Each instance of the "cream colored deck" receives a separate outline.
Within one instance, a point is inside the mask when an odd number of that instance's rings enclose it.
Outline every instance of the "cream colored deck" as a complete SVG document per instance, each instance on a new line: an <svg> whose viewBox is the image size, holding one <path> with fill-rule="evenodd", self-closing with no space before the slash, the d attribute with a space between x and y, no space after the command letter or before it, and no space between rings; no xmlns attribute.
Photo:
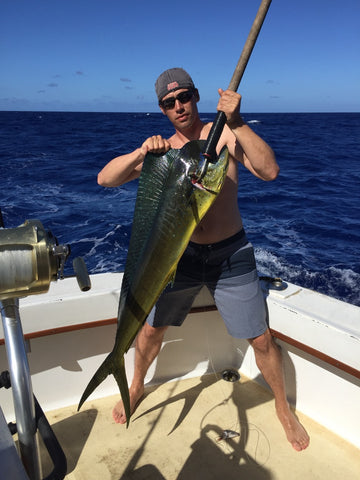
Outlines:
<svg viewBox="0 0 360 480"><path fill-rule="evenodd" d="M311 443L308 449L300 453L294 451L287 441L274 412L273 397L259 385L244 378L235 383L226 382L216 375L208 375L204 377L173 382L148 388L144 399L133 416L129 428L115 424L111 416L111 409L119 397L111 397L86 403L78 414L75 407L47 413L47 418L52 425L68 459L68 480L116 480L120 479L159 480L210 480L215 479L278 480L315 479L330 480L354 480L359 478L360 466L360 451L299 413L299 417L311 436ZM225 428L239 432L240 436L227 441L216 441ZM45 459L44 476L50 471Z"/></svg>

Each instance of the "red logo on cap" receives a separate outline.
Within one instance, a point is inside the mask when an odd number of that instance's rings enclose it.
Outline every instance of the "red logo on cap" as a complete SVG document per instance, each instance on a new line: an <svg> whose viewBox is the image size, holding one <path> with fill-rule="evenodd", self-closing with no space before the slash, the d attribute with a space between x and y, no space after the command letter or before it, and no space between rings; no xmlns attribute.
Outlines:
<svg viewBox="0 0 360 480"><path fill-rule="evenodd" d="M168 91L172 90L178 87L179 87L179 86L178 82L174 81L174 82L168 84L167 87Z"/></svg>

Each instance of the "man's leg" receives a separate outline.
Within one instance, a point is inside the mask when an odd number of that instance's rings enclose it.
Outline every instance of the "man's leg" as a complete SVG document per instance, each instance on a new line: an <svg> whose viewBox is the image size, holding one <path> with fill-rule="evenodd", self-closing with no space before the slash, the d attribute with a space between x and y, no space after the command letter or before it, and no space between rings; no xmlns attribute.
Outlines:
<svg viewBox="0 0 360 480"><path fill-rule="evenodd" d="M135 348L135 361L134 376L129 390L130 398L130 408L131 414L134 412L144 394L144 380L147 372L150 366L158 354L160 350L165 332L168 327L167 326L154 328L147 323L146 322L137 337ZM126 416L124 411L123 402L120 400L115 406L113 410L113 417L116 423L122 424L126 423Z"/></svg>
<svg viewBox="0 0 360 480"><path fill-rule="evenodd" d="M290 442L295 450L300 451L306 448L309 443L309 436L305 430L291 410L287 401L285 389L285 385L281 352L273 339L268 329L263 335L249 340L254 350L257 365L266 381L272 390L275 398L276 413L284 429L289 442Z"/></svg>

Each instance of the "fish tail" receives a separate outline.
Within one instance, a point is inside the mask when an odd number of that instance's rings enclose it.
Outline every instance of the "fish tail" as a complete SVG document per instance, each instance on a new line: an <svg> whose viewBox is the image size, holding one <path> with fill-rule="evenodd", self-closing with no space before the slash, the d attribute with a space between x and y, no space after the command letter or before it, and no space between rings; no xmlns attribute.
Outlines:
<svg viewBox="0 0 360 480"><path fill-rule="evenodd" d="M130 399L128 386L126 374L125 367L124 357L122 357L118 365L117 364L117 369L112 373L116 381L119 388L126 416L126 425L128 428L131 414L130 405Z"/></svg>
<svg viewBox="0 0 360 480"><path fill-rule="evenodd" d="M130 402L125 367L124 358L123 356L119 359L111 352L95 373L86 388L80 400L77 411L79 411L81 407L86 400L93 392L105 379L109 374L113 375L119 387L123 402L127 420L127 425L128 427L130 416Z"/></svg>

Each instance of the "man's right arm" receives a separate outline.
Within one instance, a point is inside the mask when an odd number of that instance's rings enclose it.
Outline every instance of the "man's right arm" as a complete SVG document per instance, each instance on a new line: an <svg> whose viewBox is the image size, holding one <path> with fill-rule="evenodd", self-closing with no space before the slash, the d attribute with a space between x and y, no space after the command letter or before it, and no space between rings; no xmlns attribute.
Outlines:
<svg viewBox="0 0 360 480"><path fill-rule="evenodd" d="M97 179L98 184L105 187L116 187L128 182L140 176L143 161L147 152L147 151L143 146L130 153L116 157L109 162L98 174Z"/></svg>
<svg viewBox="0 0 360 480"><path fill-rule="evenodd" d="M135 179L139 177L141 172L143 162L145 157L148 152L159 153L166 153L171 147L169 141L159 135L147 138L141 147L128 154L116 157L107 164L105 166L99 173L97 179L99 185L106 187L116 187Z"/></svg>

